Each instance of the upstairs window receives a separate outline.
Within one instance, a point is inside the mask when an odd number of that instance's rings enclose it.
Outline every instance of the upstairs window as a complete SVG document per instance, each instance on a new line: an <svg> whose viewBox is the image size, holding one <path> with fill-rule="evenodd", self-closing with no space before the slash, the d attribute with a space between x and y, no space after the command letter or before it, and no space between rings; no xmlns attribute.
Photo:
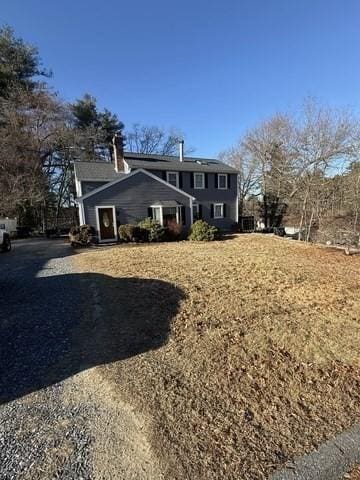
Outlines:
<svg viewBox="0 0 360 480"><path fill-rule="evenodd" d="M217 177L217 188L220 189L227 189L228 187L228 178L227 174L218 174Z"/></svg>
<svg viewBox="0 0 360 480"><path fill-rule="evenodd" d="M168 183L178 188L179 188L179 173L177 172L167 172L166 175L166 179Z"/></svg>
<svg viewBox="0 0 360 480"><path fill-rule="evenodd" d="M205 187L205 174L203 173L194 173L194 188L197 189L204 189Z"/></svg>

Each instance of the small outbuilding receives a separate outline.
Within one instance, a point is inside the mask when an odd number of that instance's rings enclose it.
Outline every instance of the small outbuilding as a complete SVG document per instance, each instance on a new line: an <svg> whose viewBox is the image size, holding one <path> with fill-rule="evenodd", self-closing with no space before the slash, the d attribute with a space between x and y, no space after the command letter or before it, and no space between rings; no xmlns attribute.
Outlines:
<svg viewBox="0 0 360 480"><path fill-rule="evenodd" d="M15 218L4 217L0 217L0 225L1 225L11 234L16 234L17 228L17 219Z"/></svg>

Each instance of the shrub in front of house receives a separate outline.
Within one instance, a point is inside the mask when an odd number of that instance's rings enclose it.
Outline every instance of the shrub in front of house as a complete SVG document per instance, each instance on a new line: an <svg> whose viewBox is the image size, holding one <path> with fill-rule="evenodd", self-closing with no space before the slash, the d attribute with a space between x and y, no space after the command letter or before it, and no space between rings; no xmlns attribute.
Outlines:
<svg viewBox="0 0 360 480"><path fill-rule="evenodd" d="M182 239L183 237L183 225L179 223L174 220L175 221L169 221L166 227L166 231L165 238L168 241L177 241Z"/></svg>
<svg viewBox="0 0 360 480"><path fill-rule="evenodd" d="M144 242L148 241L148 232L144 229L139 226L130 224L124 224L119 226L118 232L120 241L125 242Z"/></svg>
<svg viewBox="0 0 360 480"><path fill-rule="evenodd" d="M80 226L74 226L70 228L69 235L70 242L73 247L78 245L85 246L90 244L94 241L95 231L94 227L85 224Z"/></svg>
<svg viewBox="0 0 360 480"><path fill-rule="evenodd" d="M160 223L153 219L149 217L145 219L138 223L138 227L147 231L148 235L148 241L151 242L159 242L163 240L165 235L165 229L164 227L160 225Z"/></svg>
<svg viewBox="0 0 360 480"><path fill-rule="evenodd" d="M203 220L198 220L191 225L190 233L188 239L194 241L213 241L219 239L221 235L220 229L216 227L209 224Z"/></svg>

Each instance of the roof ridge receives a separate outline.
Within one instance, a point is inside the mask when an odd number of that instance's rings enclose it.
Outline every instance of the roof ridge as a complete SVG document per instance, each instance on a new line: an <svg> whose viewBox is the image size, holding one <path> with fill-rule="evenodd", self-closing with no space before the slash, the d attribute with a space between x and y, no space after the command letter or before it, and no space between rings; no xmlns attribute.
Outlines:
<svg viewBox="0 0 360 480"><path fill-rule="evenodd" d="M155 157L155 156L159 157L163 157L180 160L178 155L166 155L158 153L144 153L138 152L124 151L124 155L138 155L151 157L151 156ZM204 157L200 157L184 156L184 160L189 159L187 160L192 160L196 161L198 160L213 161L221 163L225 163L220 160L215 158Z"/></svg>
<svg viewBox="0 0 360 480"><path fill-rule="evenodd" d="M95 164L106 164L110 165L114 162L101 160L90 161L78 160L74 160L74 163L78 163Z"/></svg>

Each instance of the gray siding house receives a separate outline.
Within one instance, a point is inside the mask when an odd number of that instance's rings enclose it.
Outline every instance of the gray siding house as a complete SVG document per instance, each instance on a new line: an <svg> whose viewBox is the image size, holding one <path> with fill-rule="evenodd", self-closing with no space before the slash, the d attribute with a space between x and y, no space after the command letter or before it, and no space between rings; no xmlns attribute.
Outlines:
<svg viewBox="0 0 360 480"><path fill-rule="evenodd" d="M115 157L115 163L103 162L75 162L74 171L80 224L90 224L95 227L100 242L113 241L117 239L117 230L119 225L129 223L134 224L149 216L159 221L163 226L172 221L183 224L187 230L195 220L202 219L225 230L230 230L233 224L238 221L237 170L217 160L196 158L130 153L120 151Z"/></svg>

